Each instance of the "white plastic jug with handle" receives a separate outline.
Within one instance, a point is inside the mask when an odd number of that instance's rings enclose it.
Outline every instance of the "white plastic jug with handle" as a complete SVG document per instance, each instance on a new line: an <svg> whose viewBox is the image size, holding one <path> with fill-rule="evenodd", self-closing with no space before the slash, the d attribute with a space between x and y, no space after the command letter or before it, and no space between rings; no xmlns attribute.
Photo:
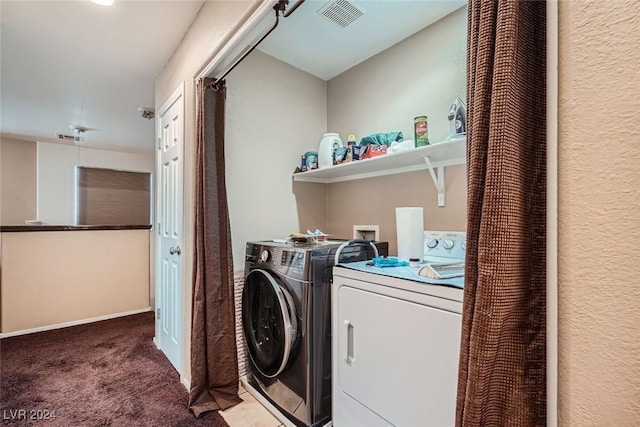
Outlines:
<svg viewBox="0 0 640 427"><path fill-rule="evenodd" d="M333 153L336 148L343 147L343 144L338 133L325 133L322 138L319 145L318 152L318 167L321 168L329 167L333 165Z"/></svg>

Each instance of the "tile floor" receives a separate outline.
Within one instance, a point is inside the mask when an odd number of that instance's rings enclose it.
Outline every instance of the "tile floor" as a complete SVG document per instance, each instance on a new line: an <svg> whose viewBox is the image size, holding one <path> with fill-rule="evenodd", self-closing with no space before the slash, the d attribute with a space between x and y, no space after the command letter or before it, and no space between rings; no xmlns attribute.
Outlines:
<svg viewBox="0 0 640 427"><path fill-rule="evenodd" d="M240 397L243 402L225 411L219 412L231 427L280 427L284 425L265 408L250 394L240 385Z"/></svg>

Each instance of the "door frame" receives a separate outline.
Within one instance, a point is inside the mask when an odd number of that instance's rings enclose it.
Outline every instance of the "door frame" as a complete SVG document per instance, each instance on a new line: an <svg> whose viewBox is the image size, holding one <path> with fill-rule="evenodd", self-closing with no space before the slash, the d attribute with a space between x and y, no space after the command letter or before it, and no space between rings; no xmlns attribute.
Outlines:
<svg viewBox="0 0 640 427"><path fill-rule="evenodd" d="M154 148L155 162L155 179L154 229L154 298L153 308L155 325L153 342L158 349L162 351L161 335L159 332L158 299L160 295L159 282L161 275L160 269L162 265L161 260L161 251L162 247L158 224L159 223L160 205L162 201L161 172L161 152L158 147L162 139L161 135L162 129L161 117L182 97L182 116L183 123L182 130L183 134L181 152L183 165L181 178L182 182L182 191L184 196L184 166L185 142L185 84L183 80L157 111L156 115ZM178 318L180 322L178 329L182 331L180 339L180 355L177 370L181 380L184 384L185 339L184 328L184 301L179 306ZM179 257L182 274L180 278L181 282L181 293L183 300L185 294L184 265L184 257ZM184 213L185 209L185 201L184 197L180 209L183 220L181 229L184 249L185 229Z"/></svg>
<svg viewBox="0 0 640 427"><path fill-rule="evenodd" d="M546 46L547 50L547 68L546 72L547 84L546 116L547 122L547 178L546 243L547 258L546 275L546 379L547 384L546 395L547 402L546 411L546 419L548 427L556 427L558 423L559 350L558 345L559 328L558 299L558 130L559 78L558 74L559 52L559 41L558 0L548 0L546 12L547 24Z"/></svg>

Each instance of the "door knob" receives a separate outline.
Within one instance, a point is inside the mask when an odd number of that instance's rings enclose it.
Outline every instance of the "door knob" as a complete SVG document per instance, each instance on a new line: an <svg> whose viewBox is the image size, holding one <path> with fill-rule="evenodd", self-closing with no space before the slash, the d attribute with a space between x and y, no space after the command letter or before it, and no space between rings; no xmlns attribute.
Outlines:
<svg viewBox="0 0 640 427"><path fill-rule="evenodd" d="M171 247L169 250L170 254L172 255L176 254L180 255L181 253L181 247L179 246L175 247Z"/></svg>

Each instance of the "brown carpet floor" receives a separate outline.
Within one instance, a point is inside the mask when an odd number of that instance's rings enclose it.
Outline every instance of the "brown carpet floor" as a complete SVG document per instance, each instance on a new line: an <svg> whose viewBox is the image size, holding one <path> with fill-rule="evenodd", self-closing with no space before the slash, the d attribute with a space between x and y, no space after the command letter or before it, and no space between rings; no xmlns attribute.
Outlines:
<svg viewBox="0 0 640 427"><path fill-rule="evenodd" d="M197 420L187 408L187 392L170 363L151 341L154 335L154 314L149 312L120 318L55 330L2 339L0 343L0 424L10 426L40 425L45 426L212 426L229 427L220 414L212 412Z"/></svg>

